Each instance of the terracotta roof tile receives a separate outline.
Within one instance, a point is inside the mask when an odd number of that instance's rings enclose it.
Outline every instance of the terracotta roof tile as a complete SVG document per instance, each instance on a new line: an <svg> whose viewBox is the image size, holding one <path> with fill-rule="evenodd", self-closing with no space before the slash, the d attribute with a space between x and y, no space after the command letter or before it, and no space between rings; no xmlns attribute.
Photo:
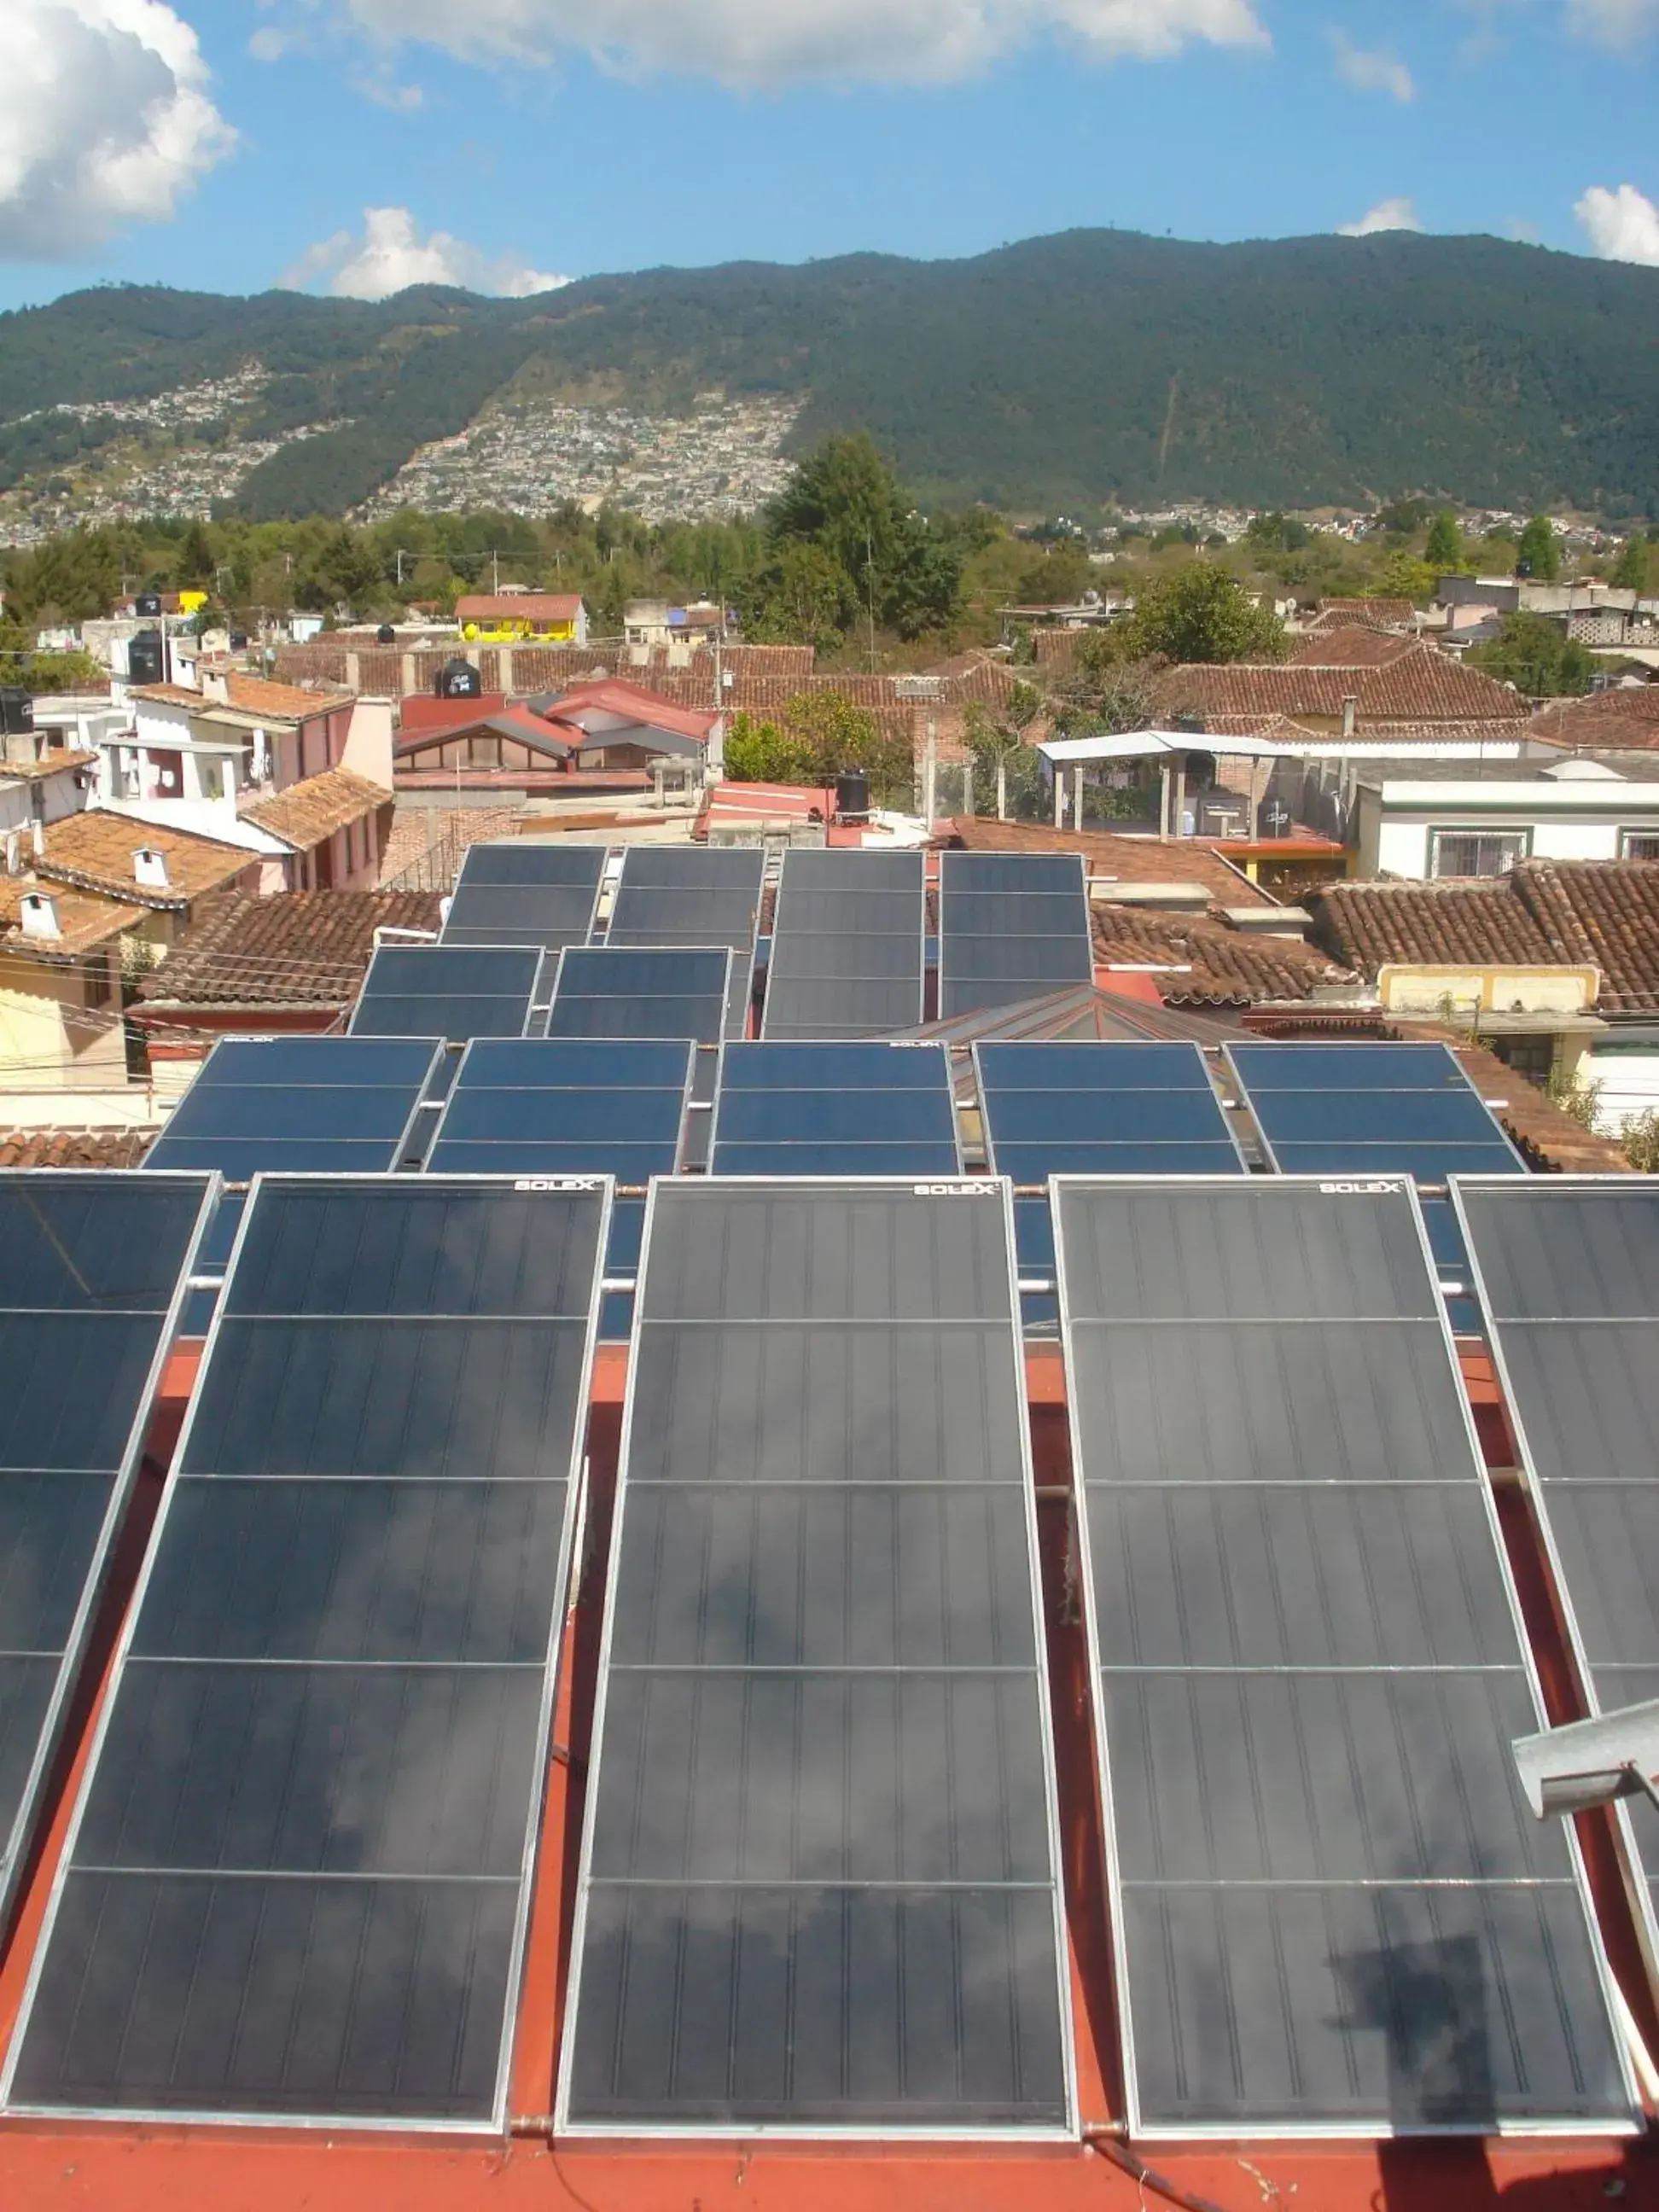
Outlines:
<svg viewBox="0 0 1659 2212"><path fill-rule="evenodd" d="M455 614L459 622L533 621L562 623L575 623L585 603L579 594L522 593L464 594L456 601Z"/></svg>
<svg viewBox="0 0 1659 2212"><path fill-rule="evenodd" d="M160 1129L130 1127L0 1127L0 1169L124 1169L137 1167Z"/></svg>
<svg viewBox="0 0 1659 2212"><path fill-rule="evenodd" d="M349 704L354 694L342 690L315 691L232 672L227 678L227 703L234 708L281 720L298 721L327 713ZM198 699L198 704L211 704Z"/></svg>
<svg viewBox="0 0 1659 2212"><path fill-rule="evenodd" d="M1595 966L1601 973L1599 1007L1608 1013L1659 1012L1659 862L1534 860L1522 862L1502 879L1443 884L1337 884L1310 896L1308 905L1322 944L1372 978L1388 963Z"/></svg>
<svg viewBox="0 0 1659 2212"><path fill-rule="evenodd" d="M36 859L36 872L43 878L100 892L137 907L175 909L187 906L193 898L230 882L245 871L258 865L258 856L244 849L184 830L140 821L111 811L97 810L72 815L46 828L44 852ZM133 854L141 846L160 852L166 860L169 881L167 890L137 883Z"/></svg>
<svg viewBox="0 0 1659 2212"><path fill-rule="evenodd" d="M1355 697L1361 722L1521 721L1529 714L1527 702L1517 692L1419 642L1382 667L1332 669L1273 664L1188 664L1165 670L1153 678L1154 702L1163 713L1191 712L1240 716L1253 714L1341 718L1346 697Z"/></svg>
<svg viewBox="0 0 1659 2212"><path fill-rule="evenodd" d="M1173 915L1097 902L1091 908L1097 962L1139 966L1167 959L1172 969L1188 969L1192 972L1155 978L1167 1001L1218 998L1250 1003L1304 1000L1315 988L1352 982L1355 979L1322 951L1294 939L1261 939L1201 916Z"/></svg>
<svg viewBox="0 0 1659 2212"><path fill-rule="evenodd" d="M1659 750L1659 683L1633 686L1622 686L1584 697L1562 700L1540 709L1533 718L1527 734L1578 750Z"/></svg>
<svg viewBox="0 0 1659 2212"><path fill-rule="evenodd" d="M242 809L242 817L292 845L298 851L309 851L345 827L394 804L392 793L350 770L338 767L303 780L271 796L254 801Z"/></svg>
<svg viewBox="0 0 1659 2212"><path fill-rule="evenodd" d="M143 922L144 908L30 876L0 878L0 942L9 951L46 961L82 953ZM52 896L61 933L52 939L24 935L21 924L21 900L25 892L41 890Z"/></svg>
<svg viewBox="0 0 1659 2212"><path fill-rule="evenodd" d="M319 891L258 895L238 892L219 893L202 902L190 927L139 987L139 998L147 1009L232 1005L260 1008L349 1004L354 1000L371 956L376 928L437 929L441 895L435 891Z"/></svg>
<svg viewBox="0 0 1659 2212"><path fill-rule="evenodd" d="M1337 597L1324 598L1318 602L1315 620L1318 623L1358 623L1408 628L1418 612L1413 601L1404 598Z"/></svg>
<svg viewBox="0 0 1659 2212"><path fill-rule="evenodd" d="M1290 653L1289 665L1295 667L1372 669L1389 665L1418 649L1415 640L1387 630L1365 626L1340 626L1304 636Z"/></svg>

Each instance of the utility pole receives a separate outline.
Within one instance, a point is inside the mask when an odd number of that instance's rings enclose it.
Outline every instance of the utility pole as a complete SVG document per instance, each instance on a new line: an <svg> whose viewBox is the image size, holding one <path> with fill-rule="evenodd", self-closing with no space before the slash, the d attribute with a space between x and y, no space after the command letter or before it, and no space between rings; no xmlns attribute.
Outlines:
<svg viewBox="0 0 1659 2212"><path fill-rule="evenodd" d="M869 672L874 674L876 666L875 630L873 591L873 557L872 532L866 526L866 595L868 616L868 658Z"/></svg>

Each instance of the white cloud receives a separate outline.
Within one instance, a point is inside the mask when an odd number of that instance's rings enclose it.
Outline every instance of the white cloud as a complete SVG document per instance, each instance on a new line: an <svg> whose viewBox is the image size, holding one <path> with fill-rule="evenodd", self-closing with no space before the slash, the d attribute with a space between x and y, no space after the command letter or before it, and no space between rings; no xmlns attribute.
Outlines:
<svg viewBox="0 0 1659 2212"><path fill-rule="evenodd" d="M1586 233L1595 253L1604 258L1659 266L1659 207L1628 182L1613 190L1600 186L1590 187L1576 204L1574 213Z"/></svg>
<svg viewBox="0 0 1659 2212"><path fill-rule="evenodd" d="M1386 232L1420 232L1425 228L1412 198L1399 197L1380 202L1356 222L1338 227L1338 234L1351 237L1363 237Z"/></svg>
<svg viewBox="0 0 1659 2212"><path fill-rule="evenodd" d="M195 32L162 0L5 0L3 67L0 71L0 259L52 258L87 252L128 222L171 218L182 195L233 148L236 134L215 107Z"/></svg>
<svg viewBox="0 0 1659 2212"><path fill-rule="evenodd" d="M1345 33L1338 29L1331 33L1337 72L1346 82L1358 89L1385 92L1404 105L1415 98L1415 85L1409 69L1389 51L1366 51L1357 48Z"/></svg>
<svg viewBox="0 0 1659 2212"><path fill-rule="evenodd" d="M1580 35L1613 49L1628 49L1659 27L1659 0L1568 0L1567 18L1570 27Z"/></svg>
<svg viewBox="0 0 1659 2212"><path fill-rule="evenodd" d="M799 81L927 82L954 81L1044 35L1067 38L1096 58L1164 59L1194 45L1264 49L1272 44L1250 0L476 0L462 9L446 0L329 0L355 28L386 50L410 41L433 46L471 62L492 61L523 68L527 59L556 60L561 52L581 53L614 70L699 75L737 87L767 88ZM319 0L289 0L289 6L315 7Z"/></svg>
<svg viewBox="0 0 1659 2212"><path fill-rule="evenodd" d="M363 230L359 235L343 229L310 247L281 281L292 289L321 287L336 296L379 301L412 285L437 284L514 298L558 289L570 279L534 270L510 255L491 257L442 230L421 237L410 209L395 207L365 208Z"/></svg>

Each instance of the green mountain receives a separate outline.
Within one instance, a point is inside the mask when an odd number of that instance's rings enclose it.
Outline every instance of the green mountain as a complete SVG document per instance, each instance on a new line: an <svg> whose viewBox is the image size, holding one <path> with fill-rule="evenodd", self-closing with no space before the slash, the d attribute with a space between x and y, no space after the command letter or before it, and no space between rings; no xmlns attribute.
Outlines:
<svg viewBox="0 0 1659 2212"><path fill-rule="evenodd" d="M796 447L833 428L867 428L929 500L981 498L1019 512L1163 497L1301 507L1427 493L1494 507L1557 505L1659 518L1659 272L1489 240L1389 235L1212 246L1079 230L962 261L921 263L866 254L794 267L748 264L591 278L529 301L495 301L426 287L374 305L272 292L247 301L137 288L99 289L0 317L0 489L110 435L107 421L40 412L65 403L142 399L232 374L252 357L270 372L246 412L215 430L258 439L319 421L343 425L283 448L244 479L236 503L256 517L345 510L388 479L418 443L453 434L509 381L550 396L681 412L698 391L804 395Z"/></svg>

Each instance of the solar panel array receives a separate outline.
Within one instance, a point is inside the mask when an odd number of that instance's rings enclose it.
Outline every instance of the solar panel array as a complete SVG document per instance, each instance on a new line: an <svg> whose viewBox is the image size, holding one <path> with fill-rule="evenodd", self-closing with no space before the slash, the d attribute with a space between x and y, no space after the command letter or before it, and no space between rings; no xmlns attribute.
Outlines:
<svg viewBox="0 0 1659 2212"><path fill-rule="evenodd" d="M1073 2106L1052 1770L1020 1353L1003 1185L927 1196L896 1184L773 1184L659 1183L653 1194L629 1384L559 2106L571 2129L926 2132L1067 2127Z"/></svg>
<svg viewBox="0 0 1659 2212"><path fill-rule="evenodd" d="M946 852L939 859L939 1016L944 1021L978 1010L1044 996L1072 983L1093 981L1093 951L1084 862L1080 854L1006 854Z"/></svg>
<svg viewBox="0 0 1659 2212"><path fill-rule="evenodd" d="M1548 1178L1505 1184L1462 1182L1455 1187L1516 1443L1562 1596L1563 1611L1594 1712L1659 1698L1659 1474L1653 1450L1659 1415L1659 1192L1632 1176L1601 1181ZM1619 1808L1638 1875L1650 1956L1659 1960L1659 1812L1634 1798Z"/></svg>
<svg viewBox="0 0 1659 2212"><path fill-rule="evenodd" d="M962 1167L948 1053L940 1046L852 1042L830 1044L763 1042L726 1046L722 1060L714 1131L711 1172L730 1176L956 1176Z"/></svg>
<svg viewBox="0 0 1659 2212"><path fill-rule="evenodd" d="M146 1158L145 1169L216 1169L228 1179L245 1182L261 1171L353 1173L390 1170L402 1158L421 1097L436 1069L442 1048L432 1036L420 1039L298 1036L268 1039L229 1038L216 1045Z"/></svg>
<svg viewBox="0 0 1659 2212"><path fill-rule="evenodd" d="M1055 1174L1243 1174L1243 1162L1197 1045L1176 1042L980 1042L973 1048L986 1152L992 1172L1007 1174L1018 1185L1045 1184ZM1055 1262L1049 1202L1046 1194L1016 1197L1017 1248L1021 1277L1029 1281L1053 1281ZM1058 1300L1051 1291L1027 1291L1023 1308L1028 1330L1047 1334L1058 1326Z"/></svg>
<svg viewBox="0 0 1659 2212"><path fill-rule="evenodd" d="M744 1036L753 989L756 945L761 912L765 854L762 848L702 848L642 845L626 848L605 941L611 946L726 945L734 952L725 1033L729 1039Z"/></svg>
<svg viewBox="0 0 1659 2212"><path fill-rule="evenodd" d="M726 947L624 948L608 946L567 948L559 957L544 1032L550 1037L686 1039L707 1045L718 1045L724 1032L733 955Z"/></svg>
<svg viewBox="0 0 1659 2212"><path fill-rule="evenodd" d="M820 1041L890 1036L920 1024L923 1015L926 915L925 862L921 851L880 852L859 848L793 848L783 857L770 945L761 1036L768 1041Z"/></svg>
<svg viewBox="0 0 1659 2212"><path fill-rule="evenodd" d="M586 943L593 925L607 854L605 846L516 839L470 846L465 854L441 937L444 945L532 946L550 950Z"/></svg>
<svg viewBox="0 0 1659 2212"><path fill-rule="evenodd" d="M111 1552L138 1465L160 1367L212 1184L207 1176L13 1171L0 1173L0 1364L7 1379L0 1404L0 1927L22 1864Z"/></svg>
<svg viewBox="0 0 1659 2212"><path fill-rule="evenodd" d="M607 1188L531 1191L428 1179L264 1180L251 1202L42 1936L34 1983L9 2058L6 2096L22 2110L501 2127L564 1607Z"/></svg>
<svg viewBox="0 0 1659 2212"><path fill-rule="evenodd" d="M375 950L349 1026L354 1036L443 1038L459 1042L477 1036L518 1036L524 1033L544 957L537 947L383 944Z"/></svg>
<svg viewBox="0 0 1659 2212"><path fill-rule="evenodd" d="M1540 1723L1541 1709L1411 1188L1402 1181L1358 1194L1259 1178L1231 1184L1057 1184L1060 1281L1132 2133L1170 2135L1629 2126L1636 2108L1571 1838L1559 1823L1534 1821L1514 1774L1509 1743Z"/></svg>

